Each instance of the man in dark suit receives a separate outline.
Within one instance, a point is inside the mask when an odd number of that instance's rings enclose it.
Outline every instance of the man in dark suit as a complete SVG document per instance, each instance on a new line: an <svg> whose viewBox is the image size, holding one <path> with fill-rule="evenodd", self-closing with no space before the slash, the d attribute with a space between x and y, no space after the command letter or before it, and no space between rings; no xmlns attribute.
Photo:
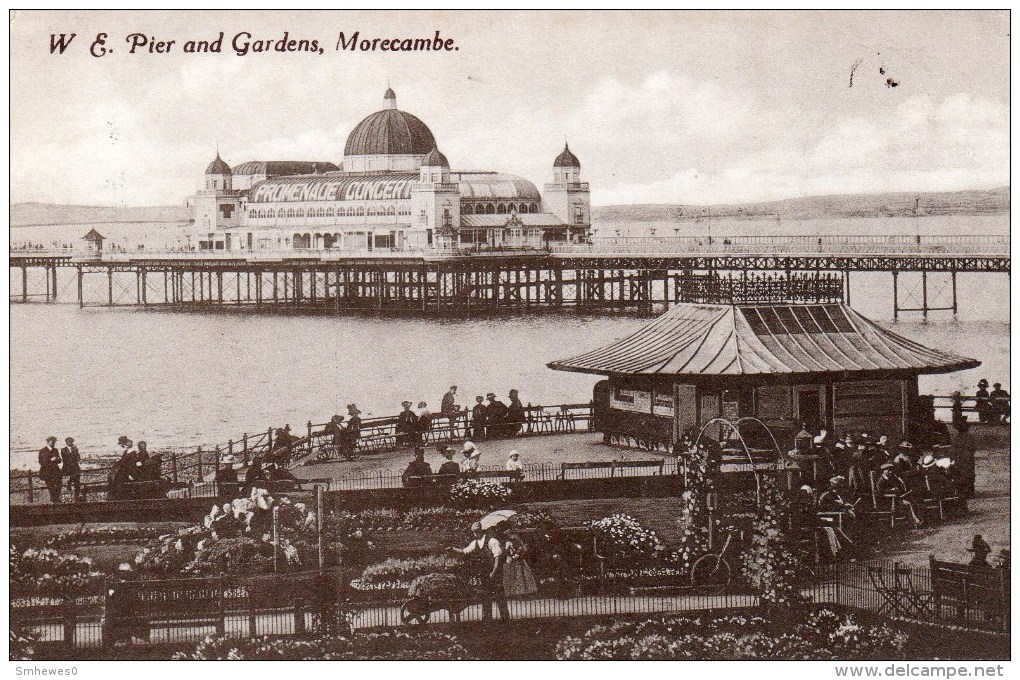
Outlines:
<svg viewBox="0 0 1020 680"><path fill-rule="evenodd" d="M60 503L62 484L62 473L60 465L61 457L56 445L57 437L51 436L46 438L46 446L39 450L38 459L40 467L39 476L45 484L49 492L51 503Z"/></svg>
<svg viewBox="0 0 1020 680"><path fill-rule="evenodd" d="M412 401L402 401L403 411L398 415L395 430L397 442L398 446L407 446L413 443L417 437L418 417L411 409L412 405Z"/></svg>
<svg viewBox="0 0 1020 680"><path fill-rule="evenodd" d="M60 450L60 454L62 465L62 471L63 477L67 478L66 485L69 491L73 492L73 498L74 502L79 502L82 500L81 491L81 478L80 453L74 442L73 437L66 437L65 442L66 446Z"/></svg>

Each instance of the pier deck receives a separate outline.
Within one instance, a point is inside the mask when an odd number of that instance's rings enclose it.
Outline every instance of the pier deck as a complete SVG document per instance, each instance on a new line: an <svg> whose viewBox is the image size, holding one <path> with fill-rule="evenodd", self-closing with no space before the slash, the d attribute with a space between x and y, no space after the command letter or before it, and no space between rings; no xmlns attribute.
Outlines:
<svg viewBox="0 0 1020 680"><path fill-rule="evenodd" d="M850 275L856 272L889 272L895 312L957 311L956 278L959 273L1010 274L1009 236L849 236L845 237L737 237L708 241L701 239L604 239L594 244L554 245L547 251L374 251L370 252L294 250L279 252L158 252L108 253L98 256L67 252L10 252L11 302L58 301L57 270L70 267L75 271L79 306L132 306L197 311L249 310L262 312L295 310L320 313L371 312L427 316L458 315L465 316L571 308L591 313L626 311L651 314L678 302L809 303L849 301ZM900 304L899 277L919 277L923 296L917 308ZM932 291L946 289L941 297L929 292L929 277Z"/></svg>

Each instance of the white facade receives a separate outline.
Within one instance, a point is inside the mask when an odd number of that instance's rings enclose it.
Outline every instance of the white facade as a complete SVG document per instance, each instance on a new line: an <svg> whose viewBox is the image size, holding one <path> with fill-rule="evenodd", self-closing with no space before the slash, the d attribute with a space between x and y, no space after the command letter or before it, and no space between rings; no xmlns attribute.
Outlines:
<svg viewBox="0 0 1020 680"><path fill-rule="evenodd" d="M271 250L341 249L346 251L513 248L544 248L549 242L586 241L590 227L590 196L587 184L580 181L580 164L567 148L556 158L552 183L546 184L544 196L529 180L500 172L453 172L422 121L396 108L395 94L387 90L384 109L367 117L349 136L341 170L331 163L250 161L237 165L237 175L218 157L207 169L204 188L192 198L199 249L242 251Z"/></svg>

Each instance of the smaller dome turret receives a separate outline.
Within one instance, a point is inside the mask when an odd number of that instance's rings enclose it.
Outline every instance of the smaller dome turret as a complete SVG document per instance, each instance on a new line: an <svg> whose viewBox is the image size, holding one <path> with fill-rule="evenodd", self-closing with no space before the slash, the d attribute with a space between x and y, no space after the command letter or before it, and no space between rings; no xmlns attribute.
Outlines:
<svg viewBox="0 0 1020 680"><path fill-rule="evenodd" d="M564 149L556 158L554 162L554 168L560 168L564 167L580 169L581 165L577 157L569 150L569 145L565 143Z"/></svg>
<svg viewBox="0 0 1020 680"><path fill-rule="evenodd" d="M437 147L434 147L424 158L421 166L449 168L450 166L448 161L444 154L439 151Z"/></svg>
<svg viewBox="0 0 1020 680"><path fill-rule="evenodd" d="M208 175L231 175L231 167L222 160L218 152L217 153L216 158L210 163L205 172Z"/></svg>
<svg viewBox="0 0 1020 680"><path fill-rule="evenodd" d="M396 96L394 90L389 86L384 94L384 107L391 109L396 109Z"/></svg>

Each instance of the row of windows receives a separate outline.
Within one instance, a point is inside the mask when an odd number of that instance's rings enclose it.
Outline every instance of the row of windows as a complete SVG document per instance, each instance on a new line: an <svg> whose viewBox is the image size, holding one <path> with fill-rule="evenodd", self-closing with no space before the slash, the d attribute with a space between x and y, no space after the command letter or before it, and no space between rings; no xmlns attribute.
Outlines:
<svg viewBox="0 0 1020 680"><path fill-rule="evenodd" d="M522 213L539 213L539 208L538 204L532 203L510 203L466 204L462 205L461 210L462 214L470 215L473 214L508 214L513 212Z"/></svg>
<svg viewBox="0 0 1020 680"><path fill-rule="evenodd" d="M282 218L349 217L410 215L410 207L402 205L398 209L393 206L343 207L334 208L330 207L311 208L306 211L302 208L282 208L278 211L274 208L250 210L249 216L255 218ZM539 205L534 203L479 203L462 205L461 212L466 215L482 214L539 213Z"/></svg>
<svg viewBox="0 0 1020 680"><path fill-rule="evenodd" d="M253 218L285 218L348 217L385 216L410 215L410 207L401 206L398 211L394 206L369 206L366 210L365 206L353 207L340 207L335 209L331 207L311 208L306 211L301 208L281 208L278 212L275 208L263 209L252 209L248 215Z"/></svg>

